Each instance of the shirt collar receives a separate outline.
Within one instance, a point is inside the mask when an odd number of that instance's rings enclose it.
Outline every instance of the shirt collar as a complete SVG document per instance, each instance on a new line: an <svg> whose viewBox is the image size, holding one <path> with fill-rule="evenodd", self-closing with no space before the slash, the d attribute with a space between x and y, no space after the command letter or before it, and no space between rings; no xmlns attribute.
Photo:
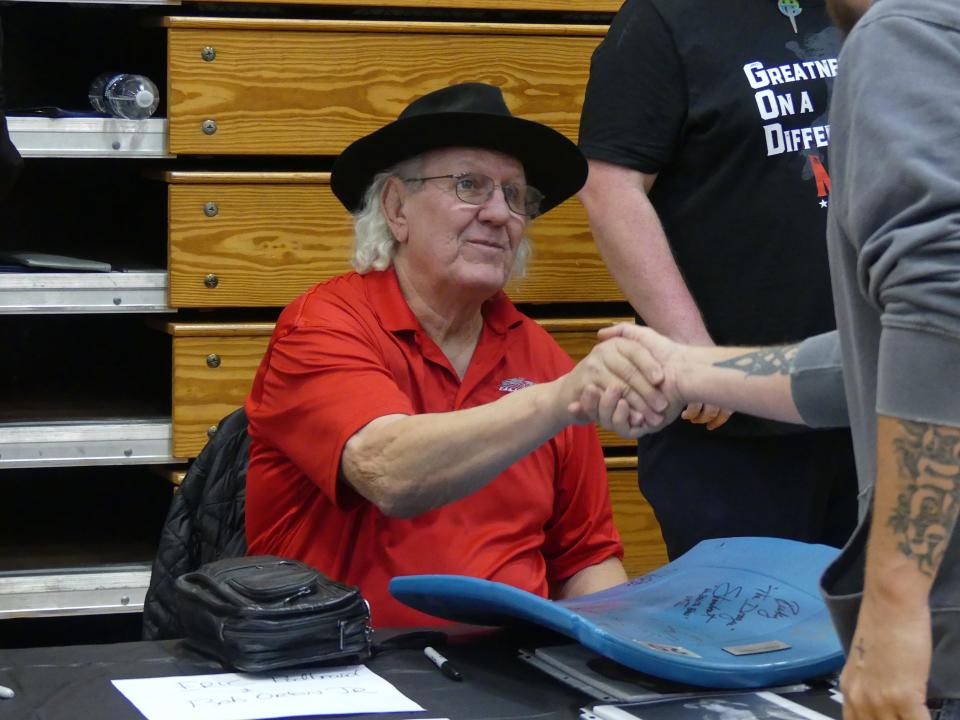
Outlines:
<svg viewBox="0 0 960 720"><path fill-rule="evenodd" d="M513 303L503 291L499 291L496 295L484 303L482 311L485 322L493 332L503 335L510 329L516 327L522 323L524 316L518 311Z"/></svg>
<svg viewBox="0 0 960 720"><path fill-rule="evenodd" d="M394 268L391 267L383 271L372 271L363 276L368 298L385 329L392 332L408 330L419 331L422 326L402 295ZM493 332L501 335L522 322L523 316L516 308L503 291L499 292L483 304L482 311L485 323Z"/></svg>
<svg viewBox="0 0 960 720"><path fill-rule="evenodd" d="M395 271L392 266L383 271L372 271L363 275L364 284L367 296L375 312L385 329L392 332L421 329L421 325L403 297Z"/></svg>

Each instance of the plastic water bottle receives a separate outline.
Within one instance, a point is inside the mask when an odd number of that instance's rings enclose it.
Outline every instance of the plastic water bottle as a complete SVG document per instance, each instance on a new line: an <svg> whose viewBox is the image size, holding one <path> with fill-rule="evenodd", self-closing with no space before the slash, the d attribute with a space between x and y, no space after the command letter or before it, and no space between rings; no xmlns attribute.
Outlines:
<svg viewBox="0 0 960 720"><path fill-rule="evenodd" d="M90 86L88 93L88 98L91 106L95 111L106 114L109 112L107 108L104 93L108 81L120 74L119 72L111 71L99 74L93 81Z"/></svg>
<svg viewBox="0 0 960 720"><path fill-rule="evenodd" d="M146 119L153 115L159 104L159 91L156 85L146 76L135 74L108 72L97 76L91 85L88 95L90 103L94 110L120 118L133 119Z"/></svg>

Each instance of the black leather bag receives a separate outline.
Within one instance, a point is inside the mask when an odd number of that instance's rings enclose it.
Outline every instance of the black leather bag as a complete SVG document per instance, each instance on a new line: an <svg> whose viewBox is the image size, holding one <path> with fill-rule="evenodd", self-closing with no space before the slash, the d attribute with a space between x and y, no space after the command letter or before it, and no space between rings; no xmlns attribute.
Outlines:
<svg viewBox="0 0 960 720"><path fill-rule="evenodd" d="M371 655L371 635L369 607L357 588L337 582L299 561L270 556L254 556L213 561L179 577L175 585L181 622L189 645L220 660L228 668L244 672L252 672L299 665L333 662L362 662Z"/></svg>

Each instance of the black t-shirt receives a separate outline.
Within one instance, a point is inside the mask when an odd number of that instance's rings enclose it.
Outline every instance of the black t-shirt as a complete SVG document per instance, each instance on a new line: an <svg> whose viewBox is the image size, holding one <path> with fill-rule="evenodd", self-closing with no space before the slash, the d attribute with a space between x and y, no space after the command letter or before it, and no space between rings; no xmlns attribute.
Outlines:
<svg viewBox="0 0 960 720"><path fill-rule="evenodd" d="M825 223L829 198L827 109L841 36L830 22L821 0L781 1L780 6L801 8L794 25L775 0L627 0L593 57L580 130L580 145L587 156L658 175L650 194L685 279L705 319L708 330L717 344L765 344L794 341L835 327L825 240Z"/></svg>

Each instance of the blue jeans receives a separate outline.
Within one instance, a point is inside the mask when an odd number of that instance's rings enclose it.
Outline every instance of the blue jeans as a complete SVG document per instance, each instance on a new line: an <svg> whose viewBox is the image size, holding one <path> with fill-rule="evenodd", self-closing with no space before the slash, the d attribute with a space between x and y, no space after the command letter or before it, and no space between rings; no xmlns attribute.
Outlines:
<svg viewBox="0 0 960 720"><path fill-rule="evenodd" d="M944 700L939 708L931 711L931 720L960 720L960 700L954 699Z"/></svg>
<svg viewBox="0 0 960 720"><path fill-rule="evenodd" d="M857 479L850 435L848 430L822 430L770 436L731 436L712 433L680 419L662 431L638 440L639 487L656 514L670 559L676 559L703 539L739 536L779 537L841 547L855 528L857 516Z"/></svg>

